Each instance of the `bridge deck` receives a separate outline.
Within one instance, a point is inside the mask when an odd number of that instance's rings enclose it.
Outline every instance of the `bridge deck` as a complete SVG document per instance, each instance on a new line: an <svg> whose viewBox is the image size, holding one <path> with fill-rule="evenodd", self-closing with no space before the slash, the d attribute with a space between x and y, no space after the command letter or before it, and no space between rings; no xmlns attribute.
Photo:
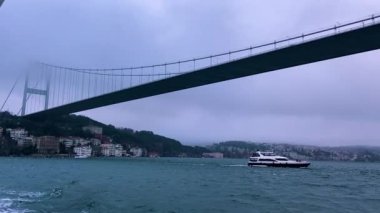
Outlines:
<svg viewBox="0 0 380 213"><path fill-rule="evenodd" d="M321 61L345 56L378 49L380 48L380 23L370 26L322 38L296 45L249 57L223 64L218 65L177 76L125 89L83 100L27 115L24 117L31 118L44 118L51 116L73 113L119 103L143 98L176 91L205 85L248 76L282 69Z"/></svg>

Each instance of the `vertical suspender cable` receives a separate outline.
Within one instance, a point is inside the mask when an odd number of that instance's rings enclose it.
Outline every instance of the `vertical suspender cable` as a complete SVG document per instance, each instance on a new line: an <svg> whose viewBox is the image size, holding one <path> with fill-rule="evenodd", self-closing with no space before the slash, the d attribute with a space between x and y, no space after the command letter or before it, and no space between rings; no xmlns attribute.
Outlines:
<svg viewBox="0 0 380 213"><path fill-rule="evenodd" d="M132 67L130 70L130 87L132 87L132 75L133 71L132 73Z"/></svg>
<svg viewBox="0 0 380 213"><path fill-rule="evenodd" d="M51 76L51 84L53 85L52 88L53 86L52 91L52 100L51 98L52 106L50 107L54 107L55 91L55 76L56 78L54 70L55 72L55 69L53 68L50 69L51 74L52 78ZM47 69L50 67L46 67Z"/></svg>
<svg viewBox="0 0 380 213"><path fill-rule="evenodd" d="M89 72L88 75L88 86L87 84L88 88L88 99L90 96L90 89L91 77Z"/></svg>
<svg viewBox="0 0 380 213"><path fill-rule="evenodd" d="M60 98L61 82L62 81L61 76L62 72L61 74L61 68L58 68L58 85L57 100L57 104L55 105L59 106L60 102Z"/></svg>
<svg viewBox="0 0 380 213"><path fill-rule="evenodd" d="M125 88L124 87L124 74L123 70L120 70L121 80L121 89Z"/></svg>
<svg viewBox="0 0 380 213"><path fill-rule="evenodd" d="M97 92L97 75L95 75L91 74L92 78L92 87L91 89L92 93L92 97L96 96Z"/></svg>
<svg viewBox="0 0 380 213"><path fill-rule="evenodd" d="M106 76L104 73L103 78L103 84L102 82L103 94L107 93L106 92Z"/></svg>
<svg viewBox="0 0 380 213"><path fill-rule="evenodd" d="M62 106L65 102L65 97L66 83L66 72L68 71L63 70L63 83L62 98Z"/></svg>
<svg viewBox="0 0 380 213"><path fill-rule="evenodd" d="M82 83L81 87L82 87L81 91L82 91L81 95L81 99L85 98L84 97L84 91L85 77L85 73L82 73L81 77L82 75Z"/></svg>

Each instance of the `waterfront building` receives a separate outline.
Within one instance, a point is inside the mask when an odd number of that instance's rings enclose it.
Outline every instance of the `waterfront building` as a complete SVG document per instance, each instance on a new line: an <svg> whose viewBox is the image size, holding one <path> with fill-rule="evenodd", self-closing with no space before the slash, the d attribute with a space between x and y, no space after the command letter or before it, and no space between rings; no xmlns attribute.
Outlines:
<svg viewBox="0 0 380 213"><path fill-rule="evenodd" d="M91 138L90 141L91 144L95 146L100 146L101 142L101 140L97 138Z"/></svg>
<svg viewBox="0 0 380 213"><path fill-rule="evenodd" d="M130 151L134 157L142 157L144 153L144 150L142 148L138 147L134 147L130 149Z"/></svg>
<svg viewBox="0 0 380 213"><path fill-rule="evenodd" d="M34 137L35 136L30 136L20 139L17 140L17 145L20 146L34 146L36 141Z"/></svg>
<svg viewBox="0 0 380 213"><path fill-rule="evenodd" d="M114 148L113 144L103 144L99 145L101 146L101 152L103 156L110 156L114 155Z"/></svg>
<svg viewBox="0 0 380 213"><path fill-rule="evenodd" d="M123 156L123 149L122 145L118 144L101 144L100 147L101 147L101 151L102 155L106 156L110 156L121 157Z"/></svg>
<svg viewBox="0 0 380 213"><path fill-rule="evenodd" d="M155 158L160 157L159 153L155 152L149 152L148 155L150 158Z"/></svg>
<svg viewBox="0 0 380 213"><path fill-rule="evenodd" d="M9 134L9 135L13 140L22 139L28 136L28 131L27 131L24 129L20 128L14 129L9 128L6 130Z"/></svg>
<svg viewBox="0 0 380 213"><path fill-rule="evenodd" d="M73 140L74 146L86 146L90 144L90 140L85 139L78 137L74 137Z"/></svg>
<svg viewBox="0 0 380 213"><path fill-rule="evenodd" d="M117 157L122 157L123 155L123 149L122 145L118 144L115 144L115 151L114 156Z"/></svg>
<svg viewBox="0 0 380 213"><path fill-rule="evenodd" d="M223 153L218 152L214 152L212 153L204 153L203 152L202 157L207 158L222 158L224 157Z"/></svg>
<svg viewBox="0 0 380 213"><path fill-rule="evenodd" d="M26 146L33 145L33 137L28 137L28 131L27 131L24 129L20 128L14 129L9 128L6 130L9 135L11 138L12 139L16 141L18 146Z"/></svg>
<svg viewBox="0 0 380 213"><path fill-rule="evenodd" d="M90 157L92 154L92 150L91 146L83 146L81 147L74 147L74 153L75 153L77 157Z"/></svg>
<svg viewBox="0 0 380 213"><path fill-rule="evenodd" d="M64 145L66 148L70 148L70 147L74 146L74 140L71 138L65 138L61 137L59 140L59 143L64 144Z"/></svg>
<svg viewBox="0 0 380 213"><path fill-rule="evenodd" d="M54 154L59 153L59 141L56 137L52 136L43 136L37 138L37 149L39 154Z"/></svg>

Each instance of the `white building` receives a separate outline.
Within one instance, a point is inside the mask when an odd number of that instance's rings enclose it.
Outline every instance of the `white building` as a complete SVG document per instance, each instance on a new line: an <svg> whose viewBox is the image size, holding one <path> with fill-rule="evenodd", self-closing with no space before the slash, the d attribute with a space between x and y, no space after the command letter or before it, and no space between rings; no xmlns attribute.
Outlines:
<svg viewBox="0 0 380 213"><path fill-rule="evenodd" d="M100 145L101 149L101 154L104 156L110 156L114 155L114 145L112 144L102 144Z"/></svg>
<svg viewBox="0 0 380 213"><path fill-rule="evenodd" d="M121 157L123 154L123 147L119 144L101 144L100 147L101 147L101 151L102 155L106 156L110 156Z"/></svg>
<svg viewBox="0 0 380 213"><path fill-rule="evenodd" d="M143 156L144 152L144 150L142 148L138 147L134 147L130 149L130 151L133 155L135 157L139 157Z"/></svg>
<svg viewBox="0 0 380 213"><path fill-rule="evenodd" d="M12 139L16 140L20 138L24 138L27 137L28 133L25 129L20 128L14 129L9 129L11 128L7 129L7 131Z"/></svg>
<svg viewBox="0 0 380 213"><path fill-rule="evenodd" d="M92 154L92 148L89 146L84 146L80 147L74 147L74 152L76 155L76 157L83 158L90 157Z"/></svg>
<svg viewBox="0 0 380 213"><path fill-rule="evenodd" d="M89 140L78 137L74 137L76 138L73 138L73 142L74 146L86 146L90 144L92 142Z"/></svg>
<svg viewBox="0 0 380 213"><path fill-rule="evenodd" d="M92 139L90 140L84 139L79 137L63 137L59 139L59 142L65 145L66 148L69 148L73 146L87 146L94 143L92 143ZM99 143L100 145L100 141L99 139Z"/></svg>
<svg viewBox="0 0 380 213"><path fill-rule="evenodd" d="M123 153L123 147L119 144L115 144L115 151L114 156L117 157L122 157Z"/></svg>
<svg viewBox="0 0 380 213"><path fill-rule="evenodd" d="M8 132L10 136L13 140L17 141L17 145L20 146L32 145L33 141L33 138L29 137L28 136L28 131L25 131L27 130L21 128L13 129L8 128L6 131Z"/></svg>

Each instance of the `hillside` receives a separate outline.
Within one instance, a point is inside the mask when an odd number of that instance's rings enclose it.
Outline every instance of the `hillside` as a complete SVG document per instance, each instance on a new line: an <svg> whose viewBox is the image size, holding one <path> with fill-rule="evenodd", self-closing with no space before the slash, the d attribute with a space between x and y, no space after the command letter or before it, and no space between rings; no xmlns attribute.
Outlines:
<svg viewBox="0 0 380 213"><path fill-rule="evenodd" d="M124 128L117 128L111 125L104 124L84 116L74 115L68 115L59 117L54 119L42 120L29 120L16 116L10 114L6 112L2 112L0 115L0 127L5 128L24 128L35 137L47 135L62 137L73 136L86 138L90 136L88 133L83 131L82 127L89 125L95 125L103 128L103 134L111 138L114 143L120 144L126 147L130 147L137 146L146 149L147 152L155 152L164 157L172 157L180 155L184 156L199 157L201 156L203 152L209 152L205 147L194 147L182 145L179 141L156 134L150 131L136 131L132 129Z"/></svg>

